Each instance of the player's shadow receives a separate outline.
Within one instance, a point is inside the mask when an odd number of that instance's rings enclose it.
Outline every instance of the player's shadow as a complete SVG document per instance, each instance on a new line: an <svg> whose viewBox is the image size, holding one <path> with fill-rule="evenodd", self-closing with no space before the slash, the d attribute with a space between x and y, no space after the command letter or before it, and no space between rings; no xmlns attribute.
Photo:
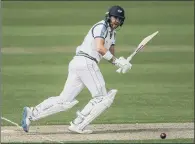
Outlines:
<svg viewBox="0 0 195 144"><path fill-rule="evenodd" d="M113 130L99 130L93 131L92 135L93 134L99 134L114 133L133 133L148 132L164 132L175 131L179 131L194 130L193 128L157 128L153 129L129 129ZM53 132L41 132L37 131L35 132L31 132L27 134L30 135L50 135L65 134L76 134L78 133L73 133L69 131Z"/></svg>

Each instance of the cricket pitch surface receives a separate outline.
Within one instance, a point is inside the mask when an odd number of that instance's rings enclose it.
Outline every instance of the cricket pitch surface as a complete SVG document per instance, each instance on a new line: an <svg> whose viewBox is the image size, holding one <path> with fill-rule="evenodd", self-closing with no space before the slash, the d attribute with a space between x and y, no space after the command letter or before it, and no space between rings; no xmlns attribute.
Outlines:
<svg viewBox="0 0 195 144"><path fill-rule="evenodd" d="M163 132L167 134L166 140L167 139L192 138L194 138L194 123L153 123L149 124L96 124L88 126L88 128L93 130L93 134L77 134L73 133L68 130L68 125L53 125L35 126L31 126L29 132L25 133L21 128L14 126L1 126L1 142L7 142L5 143L14 142L23 142L27 143L38 142L43 142L58 143L86 141L115 140L143 140L156 139L160 139L160 134Z"/></svg>

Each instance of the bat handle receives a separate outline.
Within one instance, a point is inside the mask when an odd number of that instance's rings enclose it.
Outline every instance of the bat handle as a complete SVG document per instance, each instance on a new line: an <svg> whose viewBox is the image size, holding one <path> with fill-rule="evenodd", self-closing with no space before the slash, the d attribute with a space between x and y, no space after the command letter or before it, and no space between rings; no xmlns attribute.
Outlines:
<svg viewBox="0 0 195 144"><path fill-rule="evenodd" d="M128 57L127 60L130 62L133 57L136 53L134 53Z"/></svg>
<svg viewBox="0 0 195 144"><path fill-rule="evenodd" d="M120 68L116 70L117 73L121 73L122 69Z"/></svg>

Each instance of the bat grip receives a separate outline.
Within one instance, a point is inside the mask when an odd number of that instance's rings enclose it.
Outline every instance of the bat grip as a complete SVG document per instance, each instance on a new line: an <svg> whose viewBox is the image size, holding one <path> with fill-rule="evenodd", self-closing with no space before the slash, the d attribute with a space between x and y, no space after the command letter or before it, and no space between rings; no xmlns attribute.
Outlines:
<svg viewBox="0 0 195 144"><path fill-rule="evenodd" d="M122 69L120 68L116 70L117 73L121 73Z"/></svg>

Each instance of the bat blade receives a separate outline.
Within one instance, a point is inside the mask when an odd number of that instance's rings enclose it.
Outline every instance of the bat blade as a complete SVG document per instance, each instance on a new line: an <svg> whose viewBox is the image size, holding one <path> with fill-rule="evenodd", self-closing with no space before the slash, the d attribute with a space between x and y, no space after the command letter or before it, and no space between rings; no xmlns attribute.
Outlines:
<svg viewBox="0 0 195 144"><path fill-rule="evenodd" d="M128 61L132 61L131 60L133 57L134 56L142 49L143 49L146 44L155 36L157 35L159 31L157 31L152 34L143 39L136 49L127 59ZM122 69L120 68L115 72L120 73Z"/></svg>
<svg viewBox="0 0 195 144"><path fill-rule="evenodd" d="M152 34L143 39L136 49L133 54L132 54L126 59L130 61L134 55L144 48L144 47L154 36L158 34L158 31L157 31Z"/></svg>
<svg viewBox="0 0 195 144"><path fill-rule="evenodd" d="M158 34L158 31L157 31L152 34L143 39L139 45L138 46L136 50L137 52L141 50L142 48L143 50L143 48L152 38Z"/></svg>

